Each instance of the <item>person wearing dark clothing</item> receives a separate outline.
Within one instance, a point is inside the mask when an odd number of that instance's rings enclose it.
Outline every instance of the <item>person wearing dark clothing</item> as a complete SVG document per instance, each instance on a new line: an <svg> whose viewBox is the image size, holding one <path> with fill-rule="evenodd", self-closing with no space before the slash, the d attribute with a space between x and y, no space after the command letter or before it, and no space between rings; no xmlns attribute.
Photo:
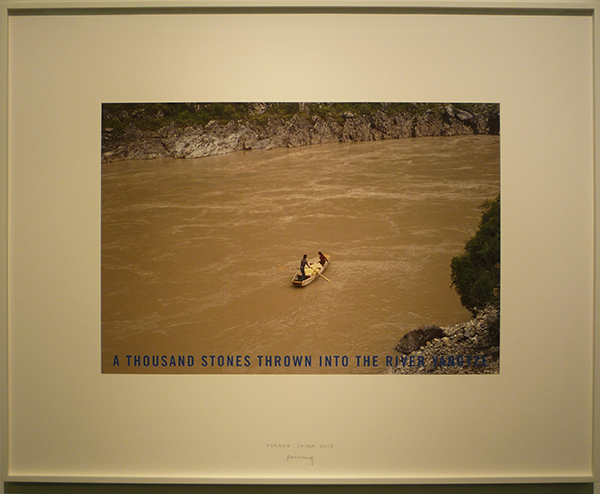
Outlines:
<svg viewBox="0 0 600 494"><path fill-rule="evenodd" d="M308 265L307 254L304 254L304 255L300 263L300 267L301 275L302 275L301 280L303 280L307 278L306 274L305 273L305 269Z"/></svg>
<svg viewBox="0 0 600 494"><path fill-rule="evenodd" d="M327 259L322 252L319 251L318 253L319 255L319 262L323 267L326 264L327 260Z"/></svg>

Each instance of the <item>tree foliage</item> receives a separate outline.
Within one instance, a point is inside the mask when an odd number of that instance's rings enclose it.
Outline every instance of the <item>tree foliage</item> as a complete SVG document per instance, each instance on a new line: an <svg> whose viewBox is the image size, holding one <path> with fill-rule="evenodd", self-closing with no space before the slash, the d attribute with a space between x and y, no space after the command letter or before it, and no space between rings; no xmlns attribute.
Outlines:
<svg viewBox="0 0 600 494"><path fill-rule="evenodd" d="M500 297L500 195L494 200L487 201L481 206L482 214L478 229L474 235L466 243L463 253L453 258L451 262L451 277L452 283L460 297L462 305L474 315L490 304L498 305Z"/></svg>

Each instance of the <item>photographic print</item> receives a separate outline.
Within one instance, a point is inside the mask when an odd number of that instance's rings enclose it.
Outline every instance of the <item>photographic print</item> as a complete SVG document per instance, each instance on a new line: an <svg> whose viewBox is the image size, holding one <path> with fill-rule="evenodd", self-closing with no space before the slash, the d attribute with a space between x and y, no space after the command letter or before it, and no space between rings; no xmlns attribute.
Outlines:
<svg viewBox="0 0 600 494"><path fill-rule="evenodd" d="M106 103L102 105L102 224L101 228L102 328L102 373L195 374L495 374L500 373L500 106L494 103Z"/></svg>

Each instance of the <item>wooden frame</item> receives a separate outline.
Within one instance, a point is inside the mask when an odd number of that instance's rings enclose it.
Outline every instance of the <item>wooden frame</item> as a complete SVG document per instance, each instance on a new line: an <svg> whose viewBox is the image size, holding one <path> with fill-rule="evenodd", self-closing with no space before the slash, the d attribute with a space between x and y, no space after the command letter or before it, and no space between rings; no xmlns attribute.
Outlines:
<svg viewBox="0 0 600 494"><path fill-rule="evenodd" d="M20 101L11 86L11 67L20 67L18 57L24 52L12 53L13 46L9 46L10 27L16 31L21 27L10 26L12 19L39 19L41 23L60 17L69 20L71 26L75 26L72 21L91 14L98 14L130 20L156 14L196 16L206 14L226 17L229 13L241 18L245 15L273 15L277 14L294 15L308 14L315 15L342 15L351 14L361 17L377 15L410 16L429 14L434 16L451 14L453 19L458 19L467 15L477 15L486 20L501 18L522 19L575 19L587 25L587 29L594 28L593 37L594 48L599 49L596 4L563 4L559 5L510 3L490 6L482 3L471 4L455 3L431 4L424 3L392 5L376 3L365 5L331 3L318 5L286 4L274 4L262 3L258 6L244 3L233 5L224 5L219 3L208 5L200 5L192 3L180 4L164 2L151 5L132 3L120 3L116 5L99 2L88 4L29 3L17 1L1 3L2 20L0 32L4 33L1 43L1 60L3 77L0 110L2 117L0 121L0 154L2 175L1 204L2 239L1 246L2 283L0 293L1 313L6 315L2 320L2 406L0 410L2 414L2 463L4 480L14 481L89 482L117 481L134 482L158 482L179 483L183 482L202 483L336 483L386 483L503 482L592 482L598 479L598 420L597 416L598 396L595 387L591 390L591 399L577 404L584 410L579 417L584 416L594 430L593 436L588 438L590 447L589 454L594 456L587 465L574 465L564 471L550 470L544 473L543 468L549 465L540 464L540 470L527 473L520 471L511 474L509 468L502 471L448 471L447 466L437 471L424 468L409 476L403 469L386 473L382 470L372 472L368 469L351 474L352 466L345 467L333 461L334 466L329 471L323 470L316 475L306 471L292 471L275 467L271 471L267 469L254 475L252 468L255 463L245 463L244 454L256 455L258 450L241 452L235 448L229 472L223 468L229 463L223 457L212 466L212 473L208 475L209 469L200 469L199 473L188 469L187 474L181 470L155 476L146 471L145 457L141 456L118 472L111 472L108 466L110 462L94 472L92 467L97 467L95 455L86 453L89 470L82 470L84 463L77 463L76 467L67 464L64 470L58 469L59 461L46 468L41 466L39 471L27 470L33 466L33 462L24 460L24 455L35 450L35 441L21 448L22 443L25 439L22 432L31 416L21 421L16 413L34 393L28 392L15 402L14 397L31 384L27 379L31 379L40 371L40 367L31 367L32 375L28 374L26 368L31 362L21 358L27 339L23 339L21 335L11 332L12 324L19 319L12 316L15 311L15 300L23 300L21 296L15 296L14 288L11 284L11 258L17 267L17 261L9 256L9 248L15 234L9 221L14 221L13 211L19 212L22 202L13 202L13 197L22 200L24 196L17 188L21 179L17 170L11 168L12 161L22 148L22 144L15 144L9 132L13 123L9 118L13 97ZM338 380L329 383L323 380L299 380L289 377L272 377L268 382L257 378L251 379L249 389L260 391L259 400L254 396L244 393L242 388L237 389L237 397L257 413L266 411L264 400L268 397L267 387L273 386L277 389L282 389L290 385L281 380L292 379L300 397L312 397L319 403L330 403L330 398L324 395L335 390L340 393L338 398L349 399L358 381ZM597 312L598 270L594 265L593 296L589 284L582 288L581 310L585 315L582 320L589 320L591 324L590 314L595 318L589 328L583 330L584 334L577 346L587 339L595 343L593 354L583 355L579 366L574 370L564 372L570 377L588 377L582 387L591 386L598 377L597 359L598 355L598 327ZM170 412L164 403L157 403L150 397L154 384L143 379L134 384L121 379L109 382L105 379L103 384L109 388L127 388L129 393L135 390L142 401L149 399L161 414L165 414L172 419L180 416L176 413ZM223 377L215 377L209 381L205 380L198 384L184 378L175 385L182 393L195 392L201 389L209 395L232 384L231 380L224 381ZM286 444L290 442L303 442L300 438L283 438L279 435L272 437L261 437L256 440L264 445L271 444ZM585 230L598 206L594 204L593 211L583 211L586 223L578 229L579 234L585 240L594 233ZM74 386L75 380L60 384L62 396L83 391L84 386L80 387ZM231 409L220 418L228 427L238 422L240 415ZM584 165L588 178L595 174L597 168L596 157L584 152L583 156L589 156L590 162ZM584 248L579 253L586 255L586 264L573 266L577 273L583 273L591 260L592 250ZM82 410L78 413L70 412L75 419L79 418L82 422L76 430L85 430L88 413ZM312 435L307 444L329 444L322 430L319 435ZM422 384L412 381L405 391L411 396L419 396L418 388ZM484 384L473 382L469 389L460 389L466 393L483 392ZM582 124L582 129L591 129L592 123L591 118L599 119L597 103L589 120ZM440 381L431 386L426 393L440 392L448 383ZM599 190L595 183L593 190L594 198L587 196L585 204L597 203ZM589 75L597 78L596 60L590 56ZM569 210L566 215L565 225L577 219L578 212ZM524 139L516 139L515 143L505 150L509 158L512 149L524 145ZM596 218L595 228L593 252L598 255L598 224ZM541 381L543 392L549 396L553 391L552 383ZM358 462L358 456L351 454L341 456L340 462ZM304 423L301 428L306 435L310 435L310 427L321 427L316 423ZM259 453L267 458L262 465L267 465L273 450L266 447ZM589 149L597 148L598 144L598 133L595 129L592 142L588 141ZM568 444L569 449L586 443L587 438L583 437ZM94 369L93 365L82 370L83 380L91 379L90 374ZM231 450L217 449L211 453L220 458ZM373 385L361 379L359 387L363 392ZM76 399L74 403L65 403L66 407L71 409L83 405ZM434 445L434 436L423 440L423 444L430 447ZM175 443L174 448L191 447L179 436L182 443ZM160 388L168 387L173 384L160 377ZM435 402L430 394L421 397L432 406ZM58 428L65 425L58 419L54 422L45 422L46 427L52 423ZM408 439L408 444L417 445L417 438L411 434ZM553 339L549 345L555 351L560 342ZM42 388L38 392L45 396L46 403L52 403L52 398L43 393ZM95 441L77 444L84 447L93 447ZM58 370L56 376L64 376L67 372L66 368ZM305 404L295 403L303 412L309 409ZM86 295L92 300L95 293L92 287ZM187 406L198 406L199 402L193 400L187 402ZM60 242L54 246L53 254L60 252ZM331 425L334 421L325 413L325 422ZM382 437L382 430L373 431L374 437ZM597 84L595 80L589 90L597 92ZM226 401L234 403L234 395L227 395ZM556 298L554 293L542 300L548 301ZM198 438L202 437L201 431L195 431L192 435ZM525 230L518 228L512 232L514 236ZM554 230L548 225L548 237L552 236ZM63 430L65 442L69 436L69 431ZM369 418L362 425L366 428L370 427ZM375 393L374 398L383 398L383 393ZM343 431L336 431L336 437L343 437ZM282 83L289 83L292 78L283 78ZM288 426L281 426L279 432L288 430ZM515 214L516 203L508 214ZM509 393L509 389L502 385L503 393ZM39 432L42 426L37 425L33 429ZM581 392L574 395L579 398L586 393ZM396 406L400 403L393 400L389 403ZM513 180L517 175L509 175L508 180ZM510 375L510 379L518 379L518 375ZM64 407L54 404L56 411ZM263 424L261 429L264 434L267 425ZM577 187L582 181L574 178ZM509 113L507 119L514 118L514 114ZM108 409L102 409L98 413L107 413ZM14 456L14 449L20 450L18 455ZM221 422L217 427L222 430L224 426ZM564 392L564 388L560 386L558 393ZM292 417L299 418L296 413L292 411ZM93 354L95 349L91 349L86 354ZM175 434L181 434L182 430L176 429ZM563 242L562 247L567 247L569 243ZM92 208L88 213L94 214L93 203ZM94 230L94 225L88 225L90 230ZM85 182L92 187L94 182ZM584 285L588 282L587 278L582 281ZM351 449L350 443L343 446ZM210 435L210 431L206 430L202 432ZM278 406L273 402L271 409ZM21 38L14 45L18 47ZM516 137L513 133L507 139ZM209 455L201 457L206 461ZM29 338L36 333L32 330ZM582 104L578 100L577 109ZM556 172L557 168L551 168L552 172ZM21 242L13 245L21 247ZM72 334L77 329L69 329ZM283 407L282 412L290 411ZM359 407L367 404L360 402ZM132 14L127 17L120 14ZM274 17L278 23L280 17ZM585 374L587 368L591 374ZM130 408L132 414L137 411ZM21 266L25 260L20 259ZM535 220L541 218L534 215ZM544 423L552 423L551 419ZM533 205L526 201L527 206ZM552 210L559 211L560 207ZM48 380L41 380L47 384ZM498 415L491 418L498 419ZM97 425L99 421L92 421ZM136 438L141 439L139 433ZM439 415L433 416L439 419Z"/></svg>

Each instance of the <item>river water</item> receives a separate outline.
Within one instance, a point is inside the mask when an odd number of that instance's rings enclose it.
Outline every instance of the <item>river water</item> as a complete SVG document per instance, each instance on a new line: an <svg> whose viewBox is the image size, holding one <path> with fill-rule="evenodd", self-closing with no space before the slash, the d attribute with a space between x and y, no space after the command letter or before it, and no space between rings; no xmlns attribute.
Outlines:
<svg viewBox="0 0 600 494"><path fill-rule="evenodd" d="M396 356L395 345L403 334L423 324L449 325L470 319L450 283L450 262L478 226L482 201L495 198L500 189L500 143L498 135L407 139L244 152L192 160L165 159L102 164L102 371L125 373L384 373L387 356ZM319 250L332 257L324 276L302 289L290 284L303 253L314 258Z"/></svg>

